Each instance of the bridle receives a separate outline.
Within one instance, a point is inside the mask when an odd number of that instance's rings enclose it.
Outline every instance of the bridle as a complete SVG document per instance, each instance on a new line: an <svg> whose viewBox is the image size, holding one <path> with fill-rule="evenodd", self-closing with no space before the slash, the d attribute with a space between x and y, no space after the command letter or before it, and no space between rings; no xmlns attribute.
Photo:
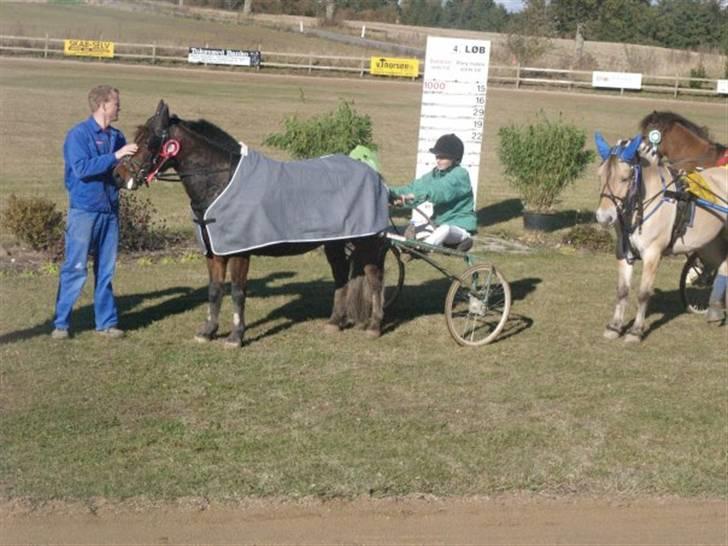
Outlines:
<svg viewBox="0 0 728 546"><path fill-rule="evenodd" d="M178 156L182 148L180 141L169 136L169 129L167 126L159 136L153 134L149 136L146 145L148 150L156 149L156 142L160 143L156 152L151 154L151 158L146 161L149 165L148 169L144 167L145 162L134 160L130 155L121 160L126 163L127 169L134 173L134 179L138 186L144 183L147 187L153 180L180 182L185 178L197 175L206 175L229 171L231 175L237 163L232 160L234 154L230 153L231 158L230 167L226 169L201 170L180 172L178 169L176 174L160 172L169 162ZM214 146L219 146L203 135L195 133L198 137L202 138Z"/></svg>

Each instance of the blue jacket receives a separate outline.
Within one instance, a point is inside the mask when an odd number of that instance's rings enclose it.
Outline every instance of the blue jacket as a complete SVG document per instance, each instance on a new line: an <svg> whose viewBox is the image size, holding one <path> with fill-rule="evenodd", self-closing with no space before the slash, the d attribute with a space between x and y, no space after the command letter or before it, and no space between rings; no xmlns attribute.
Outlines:
<svg viewBox="0 0 728 546"><path fill-rule="evenodd" d="M104 132L92 116L70 129L64 142L63 153L65 165L65 186L69 192L69 207L90 212L118 212L118 191L112 177L112 170L117 162L114 153L126 144L124 136L118 129L110 127Z"/></svg>

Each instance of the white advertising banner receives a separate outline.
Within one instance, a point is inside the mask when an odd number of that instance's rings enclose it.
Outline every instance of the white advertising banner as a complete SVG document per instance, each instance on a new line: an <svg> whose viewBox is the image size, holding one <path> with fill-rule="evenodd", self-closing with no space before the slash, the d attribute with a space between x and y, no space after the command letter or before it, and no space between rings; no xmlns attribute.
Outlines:
<svg viewBox="0 0 728 546"><path fill-rule="evenodd" d="M261 57L260 51L254 50L242 50L224 49L202 48L190 47L188 53L188 62L194 64L215 64L241 66L256 66L260 65Z"/></svg>
<svg viewBox="0 0 728 546"><path fill-rule="evenodd" d="M487 83L491 45L490 41L428 36L424 72L416 171L416 176L420 177L435 167L435 157L429 150L442 134L455 133L464 142L464 154L462 166L468 170L476 199L482 145L484 132ZM422 208L427 214L431 214L431 206Z"/></svg>
<svg viewBox="0 0 728 546"><path fill-rule="evenodd" d="M717 94L721 94L728 95L728 80L722 79L724 80L717 80L717 84L716 91Z"/></svg>
<svg viewBox="0 0 728 546"><path fill-rule="evenodd" d="M638 73L610 72L593 71L592 82L592 87L623 89L640 90L642 86L642 74Z"/></svg>

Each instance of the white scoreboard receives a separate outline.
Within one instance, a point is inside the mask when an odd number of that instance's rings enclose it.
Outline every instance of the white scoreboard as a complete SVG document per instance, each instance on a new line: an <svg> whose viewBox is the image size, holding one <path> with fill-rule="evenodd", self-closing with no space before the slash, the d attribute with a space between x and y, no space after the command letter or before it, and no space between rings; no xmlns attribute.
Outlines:
<svg viewBox="0 0 728 546"><path fill-rule="evenodd" d="M490 41L428 36L423 83L416 171L416 177L421 176L435 167L435 157L429 151L434 145L438 137L448 133L455 133L464 142L464 154L462 166L468 170L474 193L476 197L480 162L480 154L484 136L487 82L491 46ZM431 207L424 207L425 212L431 215Z"/></svg>

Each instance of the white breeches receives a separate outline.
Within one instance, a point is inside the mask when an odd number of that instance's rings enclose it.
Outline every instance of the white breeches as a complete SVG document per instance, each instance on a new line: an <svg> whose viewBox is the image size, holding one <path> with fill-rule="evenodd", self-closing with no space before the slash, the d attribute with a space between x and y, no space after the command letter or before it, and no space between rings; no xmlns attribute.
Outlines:
<svg viewBox="0 0 728 546"><path fill-rule="evenodd" d="M457 226L444 224L439 226L433 230L430 225L424 226L422 230L417 232L416 239L421 239L426 243L439 246L444 245L456 245L469 238L470 234L465 230Z"/></svg>

